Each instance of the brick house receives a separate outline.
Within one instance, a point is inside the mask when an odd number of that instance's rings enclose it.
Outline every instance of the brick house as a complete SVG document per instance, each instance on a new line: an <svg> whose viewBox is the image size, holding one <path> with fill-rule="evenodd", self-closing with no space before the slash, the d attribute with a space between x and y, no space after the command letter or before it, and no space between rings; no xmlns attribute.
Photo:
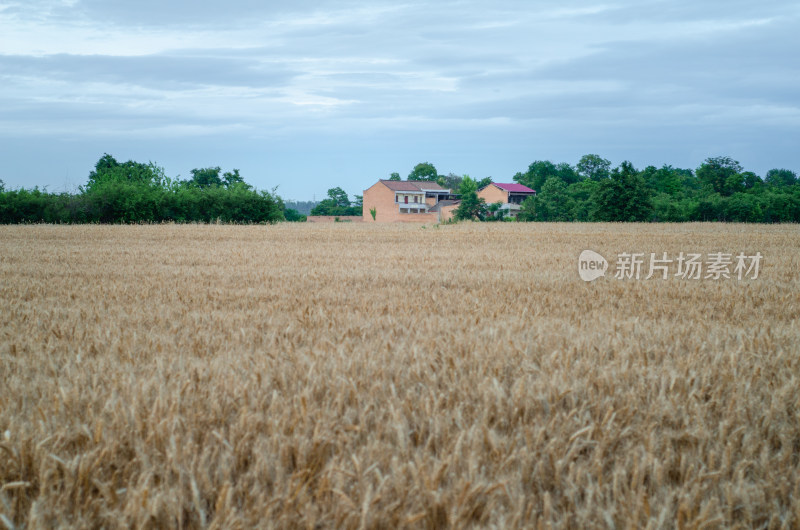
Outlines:
<svg viewBox="0 0 800 530"><path fill-rule="evenodd" d="M454 217L455 211L458 207L461 201L459 200L451 200L448 199L439 201L436 205L431 207L428 211L437 215L437 222L441 223L449 221Z"/></svg>
<svg viewBox="0 0 800 530"><path fill-rule="evenodd" d="M515 183L492 183L478 190L478 196L484 199L487 205L499 202L502 203L501 211L505 211L505 215L514 216L519 212L522 203L526 198L537 195L535 191L521 184Z"/></svg>
<svg viewBox="0 0 800 530"><path fill-rule="evenodd" d="M453 199L451 191L432 181L406 181L380 180L363 192L363 218L365 222L374 222L370 211L373 207L376 213L374 221L379 222L441 222L439 209L431 210L441 201Z"/></svg>

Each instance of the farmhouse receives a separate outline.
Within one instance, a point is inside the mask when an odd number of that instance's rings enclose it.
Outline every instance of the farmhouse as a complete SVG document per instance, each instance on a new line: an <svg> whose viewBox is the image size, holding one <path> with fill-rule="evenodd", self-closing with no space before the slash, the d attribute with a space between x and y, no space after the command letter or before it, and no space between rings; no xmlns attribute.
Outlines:
<svg viewBox="0 0 800 530"><path fill-rule="evenodd" d="M455 198L449 190L432 181L406 181L381 180L363 192L363 218L365 222L440 222L447 219L441 219L441 208L435 208L442 201L451 201ZM375 213L374 219L371 212Z"/></svg>
<svg viewBox="0 0 800 530"><path fill-rule="evenodd" d="M530 188L521 184L515 183L492 183L478 190L478 196L484 199L486 204L501 203L501 211L504 211L505 215L516 216L520 209L523 201L530 196L535 196L536 192Z"/></svg>
<svg viewBox="0 0 800 530"><path fill-rule="evenodd" d="M445 222L451 220L455 210L460 203L459 197L437 183L432 181L406 181L380 180L363 192L363 222ZM536 191L517 183L492 183L478 190L478 196L484 199L487 204L502 203L501 210L507 216L516 216L523 202L527 197L536 195Z"/></svg>

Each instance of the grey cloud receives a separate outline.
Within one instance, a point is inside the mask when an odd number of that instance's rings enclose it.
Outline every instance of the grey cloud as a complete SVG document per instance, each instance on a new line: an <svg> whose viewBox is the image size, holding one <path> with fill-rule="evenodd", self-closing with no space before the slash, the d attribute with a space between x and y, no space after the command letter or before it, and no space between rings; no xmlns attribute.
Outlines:
<svg viewBox="0 0 800 530"><path fill-rule="evenodd" d="M796 16L799 12L784 0L763 0L756 2L749 0L715 0L707 1L679 0L649 0L651 1L630 2L622 9L615 10L604 15L599 15L598 19L615 24L625 24L640 21L673 22L677 21L720 20L749 20L787 14L787 9Z"/></svg>
<svg viewBox="0 0 800 530"><path fill-rule="evenodd" d="M107 137L91 131L118 131L121 146L129 129L131 145L141 145L141 136L160 130L173 151L189 157L196 145L251 146L253 164L258 166L258 145L282 145L271 154L277 166L291 167L300 182L320 169L296 163L297 153L316 152L336 143L336 157L360 159L366 137L392 138L377 147L384 157L407 151L437 163L437 152L478 163L477 153L490 148L527 163L535 157L574 160L583 152L600 152L610 157L627 149L651 163L681 160L699 153L709 156L734 147L772 153L798 135L798 70L794 54L800 47L797 6L787 1L640 1L578 2L478 1L396 3L286 2L154 2L131 3L80 1L73 6L35 1L0 12L1 17L70 24L93 31L92 39L123 36L106 55L76 55L94 45L91 39L71 55L0 55L0 112L4 136L30 134L32 140L73 128L85 134L86 144L102 154ZM158 52L136 49L138 35L156 38ZM794 147L785 147L777 164L800 163ZM129 33L130 27L155 29ZM199 143L193 133L208 135Z"/></svg>
<svg viewBox="0 0 800 530"><path fill-rule="evenodd" d="M794 50L800 48L800 37L787 23L740 33L733 39L686 42L656 43L639 42L610 43L593 55L562 64L542 68L534 74L543 78L566 80L589 79L609 80L614 79L627 83L636 90L651 90L660 95L672 88L677 98L687 98L691 101L720 102L720 98L770 100L797 104L796 92L792 95L790 87L800 81L799 70L787 67L793 60Z"/></svg>
<svg viewBox="0 0 800 530"><path fill-rule="evenodd" d="M252 21L259 18L282 16L286 14L311 9L323 9L336 2L330 2L315 0L302 0L265 2L258 0L188 1L139 0L135 2L110 2L103 0L80 0L68 3L49 0L34 0L14 7L14 11L30 16L49 17L53 19L70 19L81 17L86 20L94 20L99 23L114 24L122 26L156 27L182 25L222 26L238 21Z"/></svg>
<svg viewBox="0 0 800 530"><path fill-rule="evenodd" d="M72 82L99 82L146 86L155 86L160 88L201 86L207 85L265 87L285 85L296 74L282 65L264 65L252 58L193 56L171 56L165 55L125 57L97 55L87 56L65 55L53 55L40 57L0 55L0 71L3 76L16 75L33 76Z"/></svg>

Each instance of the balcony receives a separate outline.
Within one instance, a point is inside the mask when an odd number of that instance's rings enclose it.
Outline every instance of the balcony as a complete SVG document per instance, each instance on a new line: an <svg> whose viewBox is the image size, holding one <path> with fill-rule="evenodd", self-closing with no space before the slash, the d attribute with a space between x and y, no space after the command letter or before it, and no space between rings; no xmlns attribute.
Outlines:
<svg viewBox="0 0 800 530"><path fill-rule="evenodd" d="M399 213L423 213L427 212L428 205L424 203L398 203ZM408 210L408 212L404 212L403 210Z"/></svg>

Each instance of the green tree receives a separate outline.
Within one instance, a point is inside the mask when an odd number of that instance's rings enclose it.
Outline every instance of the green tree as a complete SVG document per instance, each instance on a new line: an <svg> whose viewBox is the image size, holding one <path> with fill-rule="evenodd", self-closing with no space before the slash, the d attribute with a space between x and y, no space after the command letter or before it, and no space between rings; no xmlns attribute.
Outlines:
<svg viewBox="0 0 800 530"><path fill-rule="evenodd" d="M800 186L785 186L768 189L761 198L761 207L763 214L762 221L771 223L778 222L800 222Z"/></svg>
<svg viewBox="0 0 800 530"><path fill-rule="evenodd" d="M558 176L558 170L555 164L550 161L543 161L537 160L530 164L526 173L518 173L514 176L513 180L530 188L538 192L545 181L549 178Z"/></svg>
<svg viewBox="0 0 800 530"><path fill-rule="evenodd" d="M489 177L485 177L482 179L476 182L477 188L479 190L491 184L492 184L492 178L490 175Z"/></svg>
<svg viewBox="0 0 800 530"><path fill-rule="evenodd" d="M574 183L580 180L580 176L576 173L574 168L569 163L563 163L555 164L549 160L545 161L538 160L530 164L526 173L517 173L513 178L513 180L530 188L538 192L542 187L548 178L555 177L559 178L566 184Z"/></svg>
<svg viewBox="0 0 800 530"><path fill-rule="evenodd" d="M537 221L537 196L529 196L523 200L521 207L516 217L517 221L526 222Z"/></svg>
<svg viewBox="0 0 800 530"><path fill-rule="evenodd" d="M319 202L315 207L311 209L310 214L312 216L322 216L345 215L341 212L345 209L337 205L335 199L327 198Z"/></svg>
<svg viewBox="0 0 800 530"><path fill-rule="evenodd" d="M608 178L610 175L611 162L608 160L603 158L596 154L589 154L582 156L576 166L576 173L583 178L598 181Z"/></svg>
<svg viewBox="0 0 800 530"><path fill-rule="evenodd" d="M561 178L551 177L543 185L541 191L536 197L536 206L537 220L546 221L568 221L572 220L572 214L573 202L567 191L567 186Z"/></svg>
<svg viewBox="0 0 800 530"><path fill-rule="evenodd" d="M221 187L224 183L220 176L221 168L217 166L218 167L200 168L191 169L192 178L188 182L188 184L196 187L202 189L213 187Z"/></svg>
<svg viewBox="0 0 800 530"><path fill-rule="evenodd" d="M592 198L595 191L598 186L600 181L596 180L585 179L572 184L566 188L572 202L572 211L571 220L585 222L591 220L591 215L593 208Z"/></svg>
<svg viewBox="0 0 800 530"><path fill-rule="evenodd" d="M575 171L575 168L568 163L563 162L556 165L557 176L567 185L580 181L581 179L580 175Z"/></svg>
<svg viewBox="0 0 800 530"><path fill-rule="evenodd" d="M362 208L360 205L352 206L347 194L341 187L334 187L327 191L328 197L320 202L311 210L310 215L315 216L349 216L362 214Z"/></svg>
<svg viewBox="0 0 800 530"><path fill-rule="evenodd" d="M503 202L496 202L491 204L486 204L484 212L484 221L503 221L506 216L506 211L502 210Z"/></svg>
<svg viewBox="0 0 800 530"><path fill-rule="evenodd" d="M658 169L653 166L649 166L644 169L641 174L649 188L655 193L663 193L672 196L676 196L680 194L688 180L694 178L691 170L680 169L674 168L669 165L665 165Z"/></svg>
<svg viewBox="0 0 800 530"><path fill-rule="evenodd" d="M337 206L342 207L349 207L351 203L346 192L340 187L335 187L327 191L328 198L333 200Z"/></svg>
<svg viewBox="0 0 800 530"><path fill-rule="evenodd" d="M243 185L249 188L250 186L245 183L243 179L240 175L238 169L233 169L233 172L225 172L222 176L222 181L225 187L230 187L236 185Z"/></svg>
<svg viewBox="0 0 800 530"><path fill-rule="evenodd" d="M723 208L725 220L736 222L760 222L763 218L763 212L761 207L759 198L752 194L740 192L736 192L730 196L723 199Z"/></svg>
<svg viewBox="0 0 800 530"><path fill-rule="evenodd" d="M485 200L477 195L477 182L467 175L464 175L459 189L459 193L461 197L461 202L454 212L454 218L457 220L483 220L485 213Z"/></svg>
<svg viewBox="0 0 800 530"><path fill-rule="evenodd" d="M400 181L401 179L400 174L396 172L392 172L389 179L387 180L394 181Z"/></svg>
<svg viewBox="0 0 800 530"><path fill-rule="evenodd" d="M81 191L91 191L98 186L108 183L124 183L129 184L162 187L167 180L163 169L151 162L147 164L131 161L120 163L112 156L107 153L97 161L94 170L90 172L87 184L81 187Z"/></svg>
<svg viewBox="0 0 800 530"><path fill-rule="evenodd" d="M201 188L196 185L171 179L165 176L164 170L151 162L147 164L131 161L120 163L112 156L106 153L95 165L86 184L80 187L78 194L52 194L38 190L20 190L16 193L0 192L0 222L27 222L80 223L85 222L122 223L172 221L179 222L210 222L218 219L227 222L272 223L283 219L284 203L274 192L256 191L240 179L237 171L228 174L228 186L213 185Z"/></svg>
<svg viewBox="0 0 800 530"><path fill-rule="evenodd" d="M532 196L525 199L517 216L518 221L570 221L574 220L573 214L574 202L568 190L568 186L558 177L554 176L547 179L536 196Z"/></svg>
<svg viewBox="0 0 800 530"><path fill-rule="evenodd" d="M284 217L286 221L291 222L305 222L307 219L306 215L301 214L297 210L290 208L284 208Z"/></svg>
<svg viewBox="0 0 800 530"><path fill-rule="evenodd" d="M770 169L767 173L764 180L770 186L782 187L783 186L792 186L798 182L798 177L796 173L787 169Z"/></svg>
<svg viewBox="0 0 800 530"><path fill-rule="evenodd" d="M443 175L438 177L437 182L444 188L456 191L459 189L462 181L462 177L453 173L449 173L448 175Z"/></svg>
<svg viewBox="0 0 800 530"><path fill-rule="evenodd" d="M738 162L726 156L707 158L696 171L696 175L701 182L708 185L715 191L723 196L730 195L738 190L738 176L743 170L742 166Z"/></svg>
<svg viewBox="0 0 800 530"><path fill-rule="evenodd" d="M593 207L592 216L594 220L603 221L615 221L632 222L648 220L652 211L652 204L650 194L644 179L636 170L630 162L626 161L612 171L610 178L600 182L592 197Z"/></svg>
<svg viewBox="0 0 800 530"><path fill-rule="evenodd" d="M417 164L409 174L406 180L413 181L436 181L438 177L437 171L434 165L428 162Z"/></svg>

